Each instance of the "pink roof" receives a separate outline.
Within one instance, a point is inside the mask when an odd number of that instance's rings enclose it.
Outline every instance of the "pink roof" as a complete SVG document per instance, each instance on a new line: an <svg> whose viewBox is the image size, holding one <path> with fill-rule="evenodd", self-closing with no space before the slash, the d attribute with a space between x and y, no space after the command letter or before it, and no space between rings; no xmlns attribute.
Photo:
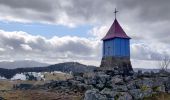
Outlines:
<svg viewBox="0 0 170 100"><path fill-rule="evenodd" d="M130 39L130 37L126 35L126 34L118 22L116 18L114 21L114 22L105 36L102 40L106 40L118 37L119 38L125 38Z"/></svg>

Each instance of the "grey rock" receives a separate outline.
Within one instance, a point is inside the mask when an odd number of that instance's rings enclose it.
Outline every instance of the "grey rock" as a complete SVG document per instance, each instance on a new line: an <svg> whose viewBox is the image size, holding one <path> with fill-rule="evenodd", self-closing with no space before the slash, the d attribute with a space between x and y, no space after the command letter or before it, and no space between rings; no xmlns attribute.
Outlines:
<svg viewBox="0 0 170 100"><path fill-rule="evenodd" d="M102 75L97 75L96 77L96 81L99 83L103 83L104 84L108 81L110 80L110 76L105 74L100 74Z"/></svg>
<svg viewBox="0 0 170 100"><path fill-rule="evenodd" d="M89 89L92 89L93 87L94 86L90 86L83 83L79 84L77 84L77 90L82 91L80 92L85 91Z"/></svg>
<svg viewBox="0 0 170 100"><path fill-rule="evenodd" d="M145 77L151 77L151 73L149 72L144 72L142 75Z"/></svg>
<svg viewBox="0 0 170 100"><path fill-rule="evenodd" d="M80 76L76 76L74 77L76 81L78 81L83 82L84 80L84 78Z"/></svg>
<svg viewBox="0 0 170 100"><path fill-rule="evenodd" d="M147 88L146 90L142 91L142 93L143 97L147 97L152 95L152 91L153 92L151 88Z"/></svg>
<svg viewBox="0 0 170 100"><path fill-rule="evenodd" d="M127 92L119 92L119 96L118 94L116 100L133 100L131 95Z"/></svg>
<svg viewBox="0 0 170 100"><path fill-rule="evenodd" d="M116 84L123 84L124 83L123 78L119 75L115 75L117 76L112 77L111 81L113 85Z"/></svg>
<svg viewBox="0 0 170 100"><path fill-rule="evenodd" d="M112 87L114 91L123 92L129 91L128 90L128 89L126 85L113 85L113 87Z"/></svg>
<svg viewBox="0 0 170 100"><path fill-rule="evenodd" d="M142 80L142 84L143 86L152 87L154 82L149 78L145 78Z"/></svg>
<svg viewBox="0 0 170 100"><path fill-rule="evenodd" d="M130 76L126 76L128 77L124 77L125 82L128 82L132 80L133 78Z"/></svg>
<svg viewBox="0 0 170 100"><path fill-rule="evenodd" d="M89 79L85 79L84 82L86 84L91 85L95 85L96 83L96 79L94 78L87 78Z"/></svg>
<svg viewBox="0 0 170 100"><path fill-rule="evenodd" d="M105 95L101 95L98 90L94 89L92 90L87 90L85 93L85 95L84 100L108 100Z"/></svg>
<svg viewBox="0 0 170 100"><path fill-rule="evenodd" d="M132 96L135 100L143 98L143 95L141 90L139 89L133 89L135 90L130 90L129 92L131 96L132 94Z"/></svg>
<svg viewBox="0 0 170 100"><path fill-rule="evenodd" d="M148 78L142 78L144 79L139 79L135 80L136 89L137 88L139 89L142 88L143 86L151 88L153 87L153 83L154 83L152 79Z"/></svg>
<svg viewBox="0 0 170 100"><path fill-rule="evenodd" d="M127 83L127 87L129 90L136 89L137 88L135 82L133 81L131 81Z"/></svg>
<svg viewBox="0 0 170 100"><path fill-rule="evenodd" d="M164 85L164 81L165 82L163 78L157 77L152 79L153 83L153 87L157 87L162 85L163 83Z"/></svg>
<svg viewBox="0 0 170 100"><path fill-rule="evenodd" d="M96 84L95 87L98 89L103 89L105 85L102 83L98 83L100 84Z"/></svg>
<svg viewBox="0 0 170 100"><path fill-rule="evenodd" d="M70 83L72 85L80 84L82 82L75 80L70 80L69 79L68 84Z"/></svg>
<svg viewBox="0 0 170 100"><path fill-rule="evenodd" d="M88 73L84 73L83 76L85 78L92 78L96 77L96 73L92 72L86 72Z"/></svg>
<svg viewBox="0 0 170 100"><path fill-rule="evenodd" d="M108 88L104 88L100 93L103 95L106 95L108 99L109 98L114 98L115 95L116 97L117 93L117 92L112 90Z"/></svg>
<svg viewBox="0 0 170 100"><path fill-rule="evenodd" d="M136 79L138 80L134 80L135 84L137 89L140 89L142 87L143 83L141 79Z"/></svg>

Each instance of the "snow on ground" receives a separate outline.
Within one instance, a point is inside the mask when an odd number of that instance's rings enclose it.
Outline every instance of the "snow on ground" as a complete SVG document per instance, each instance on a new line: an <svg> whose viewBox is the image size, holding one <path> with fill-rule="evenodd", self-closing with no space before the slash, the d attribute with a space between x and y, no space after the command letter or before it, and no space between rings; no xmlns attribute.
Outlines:
<svg viewBox="0 0 170 100"><path fill-rule="evenodd" d="M25 76L22 72L21 74L17 74L12 77L11 80L26 80L26 74Z"/></svg>
<svg viewBox="0 0 170 100"><path fill-rule="evenodd" d="M3 80L7 78L4 77L0 76L0 80Z"/></svg>

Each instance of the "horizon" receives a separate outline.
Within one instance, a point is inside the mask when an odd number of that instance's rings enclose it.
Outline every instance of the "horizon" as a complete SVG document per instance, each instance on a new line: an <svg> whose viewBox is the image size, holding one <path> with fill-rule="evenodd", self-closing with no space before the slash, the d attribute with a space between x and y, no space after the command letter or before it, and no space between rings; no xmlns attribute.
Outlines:
<svg viewBox="0 0 170 100"><path fill-rule="evenodd" d="M82 1L80 0L76 1L70 0L66 1L60 0L55 0L51 1L47 0L38 0L34 1L20 0L11 1L5 0L1 0L0 3L1 12L0 17L0 61L10 61L29 60L46 63L54 64L66 62L77 62L88 65L92 65L99 66L101 62L102 54L102 39L109 29L114 20L114 9L117 8L118 12L116 17L122 27L128 36L132 38L130 44L132 68L145 68L153 69L158 68L158 64L161 59L164 55L170 56L170 36L169 32L170 28L169 24L170 22L170 14L166 12L170 11L169 0L162 1L156 0L145 1L135 0L122 1L118 0L108 1L97 0L89 1L91 0Z"/></svg>

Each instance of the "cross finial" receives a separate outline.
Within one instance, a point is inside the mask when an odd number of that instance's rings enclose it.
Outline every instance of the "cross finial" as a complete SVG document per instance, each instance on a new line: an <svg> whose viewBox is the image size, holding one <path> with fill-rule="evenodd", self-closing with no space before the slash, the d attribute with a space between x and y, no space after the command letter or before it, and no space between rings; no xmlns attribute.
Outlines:
<svg viewBox="0 0 170 100"><path fill-rule="evenodd" d="M115 14L115 20L116 18L116 14L118 11L117 12L116 7L114 12Z"/></svg>

